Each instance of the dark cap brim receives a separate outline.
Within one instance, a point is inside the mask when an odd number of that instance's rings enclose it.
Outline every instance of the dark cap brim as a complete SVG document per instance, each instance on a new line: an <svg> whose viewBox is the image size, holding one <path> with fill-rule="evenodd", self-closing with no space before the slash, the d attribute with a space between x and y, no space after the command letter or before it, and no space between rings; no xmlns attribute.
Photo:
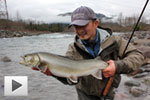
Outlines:
<svg viewBox="0 0 150 100"><path fill-rule="evenodd" d="M70 28L72 25L83 26L84 26L88 24L90 20L76 20L72 22L71 22L69 26Z"/></svg>

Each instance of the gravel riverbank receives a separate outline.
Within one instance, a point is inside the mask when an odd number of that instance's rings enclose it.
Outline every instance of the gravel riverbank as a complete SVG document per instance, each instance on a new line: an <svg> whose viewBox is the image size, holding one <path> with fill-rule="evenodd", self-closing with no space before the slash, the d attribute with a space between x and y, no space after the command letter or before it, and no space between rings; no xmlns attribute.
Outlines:
<svg viewBox="0 0 150 100"><path fill-rule="evenodd" d="M9 38L16 37L29 36L38 35L43 34L47 34L48 32L47 33L39 32L30 32L16 31L2 30L0 30L0 38ZM50 32L49 31L49 33L50 33Z"/></svg>

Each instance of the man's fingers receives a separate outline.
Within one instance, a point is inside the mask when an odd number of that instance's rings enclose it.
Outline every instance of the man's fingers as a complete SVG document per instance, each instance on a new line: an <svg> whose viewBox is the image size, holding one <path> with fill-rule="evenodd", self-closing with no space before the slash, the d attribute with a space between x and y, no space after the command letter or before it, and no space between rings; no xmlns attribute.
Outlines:
<svg viewBox="0 0 150 100"><path fill-rule="evenodd" d="M104 77L107 78L110 76L106 73L103 73Z"/></svg>
<svg viewBox="0 0 150 100"><path fill-rule="evenodd" d="M107 78L113 76L110 72L105 72L103 73L104 77L106 77Z"/></svg>
<svg viewBox="0 0 150 100"><path fill-rule="evenodd" d="M35 67L31 67L32 71L33 70L39 71L39 69Z"/></svg>
<svg viewBox="0 0 150 100"><path fill-rule="evenodd" d="M47 65L45 71L42 71L37 68L33 67L30 68L33 70L39 71L49 76L52 76L52 74L49 68L48 69Z"/></svg>
<svg viewBox="0 0 150 100"><path fill-rule="evenodd" d="M106 77L110 77L114 75L115 73L115 69L116 71L114 61L113 60L109 60L108 62L107 60L108 66L104 69L103 70L103 75Z"/></svg>
<svg viewBox="0 0 150 100"><path fill-rule="evenodd" d="M106 62L109 64L114 62L112 61L114 60L110 60Z"/></svg>
<svg viewBox="0 0 150 100"><path fill-rule="evenodd" d="M106 73L110 71L110 67L109 66L107 67L101 71L104 73Z"/></svg>

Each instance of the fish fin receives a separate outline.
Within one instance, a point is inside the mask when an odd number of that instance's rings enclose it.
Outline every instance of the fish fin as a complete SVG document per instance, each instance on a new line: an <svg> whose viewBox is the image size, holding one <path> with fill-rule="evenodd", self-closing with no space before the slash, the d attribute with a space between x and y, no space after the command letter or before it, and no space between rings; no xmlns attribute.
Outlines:
<svg viewBox="0 0 150 100"><path fill-rule="evenodd" d="M102 79L102 70L97 70L96 72L91 75L97 79L103 80Z"/></svg>
<svg viewBox="0 0 150 100"><path fill-rule="evenodd" d="M36 67L37 68L42 71L45 72L46 70L46 68L47 64L45 63L38 63Z"/></svg>
<svg viewBox="0 0 150 100"><path fill-rule="evenodd" d="M69 80L67 81L71 81L73 83L78 83L78 78L74 76L72 76L68 78Z"/></svg>

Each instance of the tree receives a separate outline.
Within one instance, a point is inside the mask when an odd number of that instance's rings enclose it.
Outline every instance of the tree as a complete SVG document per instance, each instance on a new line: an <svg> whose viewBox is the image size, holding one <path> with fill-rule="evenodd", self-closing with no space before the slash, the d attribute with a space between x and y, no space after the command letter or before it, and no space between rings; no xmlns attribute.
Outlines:
<svg viewBox="0 0 150 100"><path fill-rule="evenodd" d="M121 13L119 13L118 20L117 18L118 23L120 26L120 28L123 24L123 14Z"/></svg>

